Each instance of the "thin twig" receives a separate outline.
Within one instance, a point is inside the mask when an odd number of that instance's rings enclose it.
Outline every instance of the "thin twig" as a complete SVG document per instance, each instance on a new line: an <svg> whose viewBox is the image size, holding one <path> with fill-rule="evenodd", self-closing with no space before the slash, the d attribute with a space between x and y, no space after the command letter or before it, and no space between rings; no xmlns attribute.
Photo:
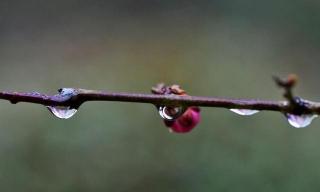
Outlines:
<svg viewBox="0 0 320 192"><path fill-rule="evenodd" d="M0 92L0 99L7 100L14 104L21 102L40 104L47 106L69 106L77 109L82 103L89 101L116 101L123 102L146 103L153 104L159 106L189 106L212 107L235 109L244 109L259 110L276 111L284 113L305 114L320 114L320 103L300 99L298 104L295 99L292 103L292 94L291 90L292 87L285 89L287 93L290 93L289 97L286 97L287 101L272 101L262 100L240 99L231 99L210 97L188 96L182 96L171 94L166 94L162 95L152 94L127 93L119 92L110 92L81 89L73 89L74 93L70 96L66 97L59 95L48 95L35 92L8 92L6 91ZM282 82L278 78L276 80L279 86Z"/></svg>

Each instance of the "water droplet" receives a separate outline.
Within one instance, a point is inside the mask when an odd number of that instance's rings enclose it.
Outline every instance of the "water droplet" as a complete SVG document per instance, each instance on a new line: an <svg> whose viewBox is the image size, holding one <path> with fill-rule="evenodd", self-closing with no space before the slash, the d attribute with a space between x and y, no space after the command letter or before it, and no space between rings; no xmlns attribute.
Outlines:
<svg viewBox="0 0 320 192"><path fill-rule="evenodd" d="M60 96L66 96L64 97L68 96L71 96L75 94L76 92L77 91L73 88L60 88L58 91Z"/></svg>
<svg viewBox="0 0 320 192"><path fill-rule="evenodd" d="M182 115L184 113L185 109L182 107L172 107L164 106L160 106L159 109L159 113L162 118L169 121L172 121L176 119Z"/></svg>
<svg viewBox="0 0 320 192"><path fill-rule="evenodd" d="M289 124L296 128L304 128L311 124L312 120L316 118L317 117L318 117L317 115L313 114L305 114L299 115L289 114L285 114L286 118L287 117Z"/></svg>
<svg viewBox="0 0 320 192"><path fill-rule="evenodd" d="M63 119L68 119L72 117L77 111L77 108L72 108L69 106L47 106L48 110L57 117ZM76 90L72 88L62 88L58 90L59 94L58 95L59 97L63 97L67 99L71 98L75 93L76 95Z"/></svg>
<svg viewBox="0 0 320 192"><path fill-rule="evenodd" d="M77 111L77 109L70 108L69 106L47 106L48 110L57 117L63 119L68 119L72 117Z"/></svg>
<svg viewBox="0 0 320 192"><path fill-rule="evenodd" d="M247 116L253 115L259 112L260 111L255 110L241 109L231 109L229 110L240 115Z"/></svg>

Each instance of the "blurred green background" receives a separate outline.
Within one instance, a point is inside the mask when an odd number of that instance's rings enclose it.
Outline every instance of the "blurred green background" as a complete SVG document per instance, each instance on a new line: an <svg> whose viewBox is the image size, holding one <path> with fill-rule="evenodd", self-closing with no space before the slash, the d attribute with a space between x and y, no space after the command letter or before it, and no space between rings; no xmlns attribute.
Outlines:
<svg viewBox="0 0 320 192"><path fill-rule="evenodd" d="M115 91L148 92L157 82L178 83L192 95L213 96L237 98L254 98L280 100L282 92L273 83L271 76L295 73L301 77L295 93L309 99L319 100L320 92L318 88L320 64L320 2L316 0L274 0L266 1L244 0L211 0L203 1L149 0L88 1L82 0L30 1L0 0L0 90L37 91L53 94L61 87L77 87ZM171 134L163 124L154 107L150 105L112 102L87 102L74 117L68 120L56 119L44 106L22 103L15 106L3 100L0 105L0 191L64 192L99 191L175 191L291 191L320 191L319 120L315 120L307 129L295 129L290 127L283 115L264 111L252 117L241 117L224 109L202 108L202 123L190 134Z"/></svg>

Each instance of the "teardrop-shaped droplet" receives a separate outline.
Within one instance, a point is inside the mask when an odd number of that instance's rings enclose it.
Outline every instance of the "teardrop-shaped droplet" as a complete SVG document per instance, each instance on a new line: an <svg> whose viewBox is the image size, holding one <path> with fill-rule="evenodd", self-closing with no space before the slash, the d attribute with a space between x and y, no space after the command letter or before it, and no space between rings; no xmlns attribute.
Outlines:
<svg viewBox="0 0 320 192"><path fill-rule="evenodd" d="M176 119L183 114L184 110L185 111L183 107L172 107L164 106L160 106L159 109L159 113L162 118L169 121L172 121Z"/></svg>
<svg viewBox="0 0 320 192"><path fill-rule="evenodd" d="M312 120L319 116L315 115L316 114L305 114L299 115L289 114L285 114L286 117L290 125L291 125L296 128L304 128L311 124Z"/></svg>
<svg viewBox="0 0 320 192"><path fill-rule="evenodd" d="M57 117L63 119L68 119L72 117L77 111L77 109L71 108L68 106L47 106L48 110Z"/></svg>
<svg viewBox="0 0 320 192"><path fill-rule="evenodd" d="M254 110L242 109L231 109L229 110L240 115L247 116L253 115L259 112L258 110Z"/></svg>
<svg viewBox="0 0 320 192"><path fill-rule="evenodd" d="M69 106L47 106L48 110L57 117L63 119L68 119L72 117L77 111L77 108L72 108ZM58 90L59 94L56 96L62 97L66 99L68 99L72 97L72 96L76 94L76 90L72 88L62 88Z"/></svg>

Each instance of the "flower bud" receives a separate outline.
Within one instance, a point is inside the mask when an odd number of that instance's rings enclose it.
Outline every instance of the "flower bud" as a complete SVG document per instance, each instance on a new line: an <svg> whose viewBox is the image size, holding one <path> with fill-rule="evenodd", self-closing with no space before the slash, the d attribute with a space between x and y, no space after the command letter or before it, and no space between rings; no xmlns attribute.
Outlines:
<svg viewBox="0 0 320 192"><path fill-rule="evenodd" d="M172 132L181 133L185 133L189 132L194 128L197 126L200 121L200 108L198 107L189 107L181 116L176 119L172 121L164 120L165 125L170 128L170 129Z"/></svg>

